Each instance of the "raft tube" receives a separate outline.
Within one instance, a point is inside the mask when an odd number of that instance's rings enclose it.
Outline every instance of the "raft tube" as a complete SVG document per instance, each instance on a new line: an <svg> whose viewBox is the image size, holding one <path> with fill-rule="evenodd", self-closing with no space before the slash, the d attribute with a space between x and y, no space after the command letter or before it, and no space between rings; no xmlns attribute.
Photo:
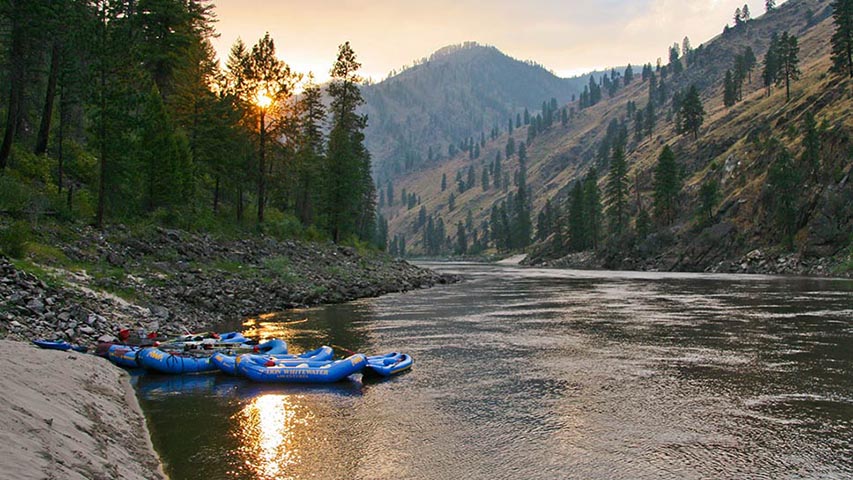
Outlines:
<svg viewBox="0 0 853 480"><path fill-rule="evenodd" d="M41 340L33 340L32 343L44 349L51 349L55 350L64 351L73 350L79 352L84 353L89 349L86 347L77 345L73 345L67 342L63 341L51 341L45 340L39 339Z"/></svg>
<svg viewBox="0 0 853 480"><path fill-rule="evenodd" d="M367 363L365 373L372 373L384 377L389 377L409 370L412 366L413 360L410 355L396 352L392 352L384 355L370 356L367 357Z"/></svg>
<svg viewBox="0 0 853 480"><path fill-rule="evenodd" d="M209 354L200 356L176 352L172 353L153 347L142 349L137 356L140 365L146 369L167 374L201 373L215 371L219 369L211 362L211 358Z"/></svg>
<svg viewBox="0 0 853 480"><path fill-rule="evenodd" d="M141 348L127 345L111 345L107 352L107 357L112 363L125 368L137 368L141 367L138 357Z"/></svg>
<svg viewBox="0 0 853 480"><path fill-rule="evenodd" d="M366 365L366 357L361 354L356 354L344 359L335 361L315 361L298 359L290 360L277 360L271 361L263 357L248 355L241 355L236 358L237 369L240 374L256 382L275 383L297 383L322 384L340 381L352 374L360 372Z"/></svg>
<svg viewBox="0 0 853 480"><path fill-rule="evenodd" d="M333 354L330 347L322 347L319 349L299 355L288 354L286 342L278 339L274 339L255 346L255 350L269 358L288 358L292 359L299 358L307 358L302 355L310 354L314 355L314 352L319 352L324 349L328 349L328 355L315 359L320 360L328 360L332 358ZM216 352L211 357L211 362L219 369L225 373L232 375L237 375L236 366L236 355L231 352Z"/></svg>

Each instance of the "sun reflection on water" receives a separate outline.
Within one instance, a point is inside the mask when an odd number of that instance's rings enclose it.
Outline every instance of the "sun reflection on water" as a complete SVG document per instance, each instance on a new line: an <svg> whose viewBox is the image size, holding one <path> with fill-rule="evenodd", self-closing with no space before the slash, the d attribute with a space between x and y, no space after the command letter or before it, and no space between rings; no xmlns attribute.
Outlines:
<svg viewBox="0 0 853 480"><path fill-rule="evenodd" d="M241 430L238 433L241 443L239 450L245 465L253 474L254 478L263 479L290 479L295 477L288 473L290 467L298 464L301 458L300 443L314 417L313 412L303 403L299 395L265 394L255 398L239 412Z"/></svg>

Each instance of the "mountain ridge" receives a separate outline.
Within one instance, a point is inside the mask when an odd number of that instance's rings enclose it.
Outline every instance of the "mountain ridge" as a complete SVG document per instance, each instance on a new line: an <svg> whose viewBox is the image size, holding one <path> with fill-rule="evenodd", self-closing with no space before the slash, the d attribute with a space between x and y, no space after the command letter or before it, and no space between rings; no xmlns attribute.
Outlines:
<svg viewBox="0 0 853 480"><path fill-rule="evenodd" d="M624 252L612 252L599 260L599 266L694 270L723 268L755 248L779 249L779 232L773 225L767 202L767 171L772 160L764 150L769 139L777 137L794 154L799 156L802 122L807 111L827 125L824 135L827 151L844 152L850 145L845 136L853 129L853 101L847 80L829 76L829 38L833 29L828 0L792 0L738 29L728 29L703 45L699 62L666 80L671 93L698 84L707 115L697 141L676 132L669 96L651 136L629 143L628 159L632 201L631 216L637 216L636 196L645 209L651 206L652 170L662 147L670 143L685 173L684 186L680 194L682 209L675 225L660 229L656 245L636 245ZM582 109L575 103L559 105L578 110L565 127L558 125L539 134L527 147L527 169L534 218L548 200L564 206L568 190L594 166L602 177L607 164L596 159L596 149L607 135L609 123L623 124L633 133L633 122L625 113L629 100L641 106L648 101L648 81L637 80L592 107ZM389 221L391 235L404 235L409 253L424 252L423 228L416 228L421 205L430 217L441 218L450 237L452 225L472 223L480 237L487 236L489 209L507 197L508 191L482 190L478 175L504 146L509 134L503 129L500 137L483 148L480 161L460 155L443 164L401 178L394 186L398 192L403 189L422 200L411 211L396 204L381 210ZM824 158L825 168L838 170L819 185L810 185L803 193L803 203L813 206L799 219L796 247L805 256L843 256L852 220L849 206L853 201L850 178L850 154L845 159ZM752 45L761 63L772 33L785 30L800 36L802 79L795 83L791 102L785 102L784 87L765 97L759 71L752 71L752 82L744 86L744 100L730 109L722 105L723 72L733 64L733 55ZM711 226L697 221L692 212L697 207L699 187L711 180L721 183L720 200ZM444 193L438 188L442 175L450 179L474 166L478 185L462 193L451 185ZM724 225L726 233L718 242L722 247L704 245L705 252L690 251L690 243L709 233L715 225ZM552 262L566 252L543 243L533 249L537 260ZM517 155L504 162L504 169L519 170ZM512 135L516 144L527 139L517 129ZM455 211L449 211L449 193L454 193ZM619 255L635 258L624 263ZM473 222L466 222L470 210Z"/></svg>

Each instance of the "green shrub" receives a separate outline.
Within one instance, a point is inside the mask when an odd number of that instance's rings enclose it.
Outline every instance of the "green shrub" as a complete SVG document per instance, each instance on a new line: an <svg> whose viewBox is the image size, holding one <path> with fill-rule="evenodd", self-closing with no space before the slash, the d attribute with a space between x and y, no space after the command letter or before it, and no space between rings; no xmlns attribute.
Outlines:
<svg viewBox="0 0 853 480"><path fill-rule="evenodd" d="M303 226L296 216L290 213L284 213L271 207L266 214L265 222L261 228L261 231L279 239L297 239L302 237L303 231Z"/></svg>
<svg viewBox="0 0 853 480"><path fill-rule="evenodd" d="M29 223L22 221L14 222L11 226L4 228L0 228L0 252L12 258L21 258L25 256L27 251L27 242L29 241L31 233Z"/></svg>
<svg viewBox="0 0 853 480"><path fill-rule="evenodd" d="M24 182L10 175L4 175L0 177L0 211L10 215L21 216L27 210L32 200L32 191Z"/></svg>

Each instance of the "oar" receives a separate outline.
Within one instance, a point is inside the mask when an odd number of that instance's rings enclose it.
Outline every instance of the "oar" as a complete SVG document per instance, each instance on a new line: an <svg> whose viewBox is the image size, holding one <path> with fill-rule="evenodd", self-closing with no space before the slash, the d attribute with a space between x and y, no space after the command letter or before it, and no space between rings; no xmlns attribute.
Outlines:
<svg viewBox="0 0 853 480"><path fill-rule="evenodd" d="M344 347L338 345L332 344L331 346L336 349L338 349L344 352L348 355L355 355L357 352L351 350Z"/></svg>

